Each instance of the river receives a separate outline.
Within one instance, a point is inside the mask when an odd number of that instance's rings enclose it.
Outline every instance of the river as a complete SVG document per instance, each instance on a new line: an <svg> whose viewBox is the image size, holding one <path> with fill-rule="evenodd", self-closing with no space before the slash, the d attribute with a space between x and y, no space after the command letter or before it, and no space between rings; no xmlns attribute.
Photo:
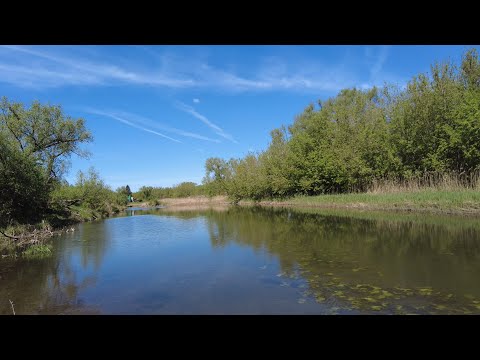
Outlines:
<svg viewBox="0 0 480 360"><path fill-rule="evenodd" d="M424 214L250 207L230 207L222 209L188 210L156 209L127 211L125 215L100 221L76 225L75 230L53 238L52 256L43 258L0 259L0 314L12 314L12 301L16 314L480 314L480 222L475 218L438 216Z"/></svg>

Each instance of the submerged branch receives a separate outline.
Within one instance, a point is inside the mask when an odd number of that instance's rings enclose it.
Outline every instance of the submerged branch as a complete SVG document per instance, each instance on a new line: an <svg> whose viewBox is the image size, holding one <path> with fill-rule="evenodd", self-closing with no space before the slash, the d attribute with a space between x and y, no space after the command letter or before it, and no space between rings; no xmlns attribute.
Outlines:
<svg viewBox="0 0 480 360"><path fill-rule="evenodd" d="M48 229L44 229L40 230L36 229L30 232L21 234L17 236L7 234L0 230L0 234L10 239L15 240L17 246L21 247L27 244L37 244L46 239L54 235L55 234L52 230Z"/></svg>

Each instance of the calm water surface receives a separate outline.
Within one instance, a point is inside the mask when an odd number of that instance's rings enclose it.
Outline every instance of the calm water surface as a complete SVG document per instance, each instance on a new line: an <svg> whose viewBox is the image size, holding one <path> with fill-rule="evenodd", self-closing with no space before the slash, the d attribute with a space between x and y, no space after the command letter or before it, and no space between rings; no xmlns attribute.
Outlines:
<svg viewBox="0 0 480 360"><path fill-rule="evenodd" d="M388 213L375 213L233 207L229 209L176 211L161 209L145 211L129 211L126 216L78 225L74 232L53 238L53 256L41 259L0 259L0 314L12 314L11 299L17 314L480 314L480 221L476 219Z"/></svg>

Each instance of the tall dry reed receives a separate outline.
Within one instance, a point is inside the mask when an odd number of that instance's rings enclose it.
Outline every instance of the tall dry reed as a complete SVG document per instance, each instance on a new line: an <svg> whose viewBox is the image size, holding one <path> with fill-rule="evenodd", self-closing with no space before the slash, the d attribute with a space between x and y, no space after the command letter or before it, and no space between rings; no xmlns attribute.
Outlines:
<svg viewBox="0 0 480 360"><path fill-rule="evenodd" d="M426 190L456 191L469 189L480 190L480 171L476 171L471 173L458 173L452 172L448 173L428 172L418 176L413 176L409 178L399 179L390 178L375 180L372 183L367 189L367 193L373 193L378 194L385 193L416 192Z"/></svg>

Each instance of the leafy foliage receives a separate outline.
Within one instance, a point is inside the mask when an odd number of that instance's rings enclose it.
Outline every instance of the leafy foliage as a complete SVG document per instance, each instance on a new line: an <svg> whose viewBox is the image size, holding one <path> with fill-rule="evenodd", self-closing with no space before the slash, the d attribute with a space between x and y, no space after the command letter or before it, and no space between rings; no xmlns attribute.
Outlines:
<svg viewBox="0 0 480 360"><path fill-rule="evenodd" d="M107 216L113 213L118 212L121 207L126 204L126 199L122 193L112 191L104 182L100 177L97 171L92 166L85 175L81 170L77 175L77 180L74 185L64 184L56 188L51 195L52 203L57 204L64 204L79 217L82 219L93 219Z"/></svg>
<svg viewBox="0 0 480 360"><path fill-rule="evenodd" d="M193 182L183 182L179 184L172 187L160 187L144 186L139 189L139 191L134 194L135 199L139 199L139 201L151 201L160 199L165 198L181 198L193 196L197 196L208 195L209 189L202 185L198 185Z"/></svg>
<svg viewBox="0 0 480 360"><path fill-rule="evenodd" d="M92 141L92 135L85 129L84 119L74 119L64 114L60 106L42 105L36 100L29 109L25 109L23 104L11 102L5 97L0 102L0 132L4 133L26 157L32 158L44 170L47 182L50 183L61 178L68 167L68 159L73 154L83 157L89 156L87 152L81 149L81 143Z"/></svg>
<svg viewBox="0 0 480 360"><path fill-rule="evenodd" d="M84 206L102 216L115 211L115 206L121 203L117 195L106 186L92 168L87 175L79 173L77 184L72 187L63 181L63 175L68 168L70 156L74 154L85 158L89 154L81 148L82 143L91 141L93 136L86 130L84 119L74 119L64 114L60 106L43 105L36 101L27 109L23 104L12 102L5 97L0 100L0 228L20 224L34 224L42 220L47 220L56 224L69 218L72 214L72 208Z"/></svg>
<svg viewBox="0 0 480 360"><path fill-rule="evenodd" d="M33 159L26 156L21 152L10 142L5 138L4 134L0 132L0 229L14 222L21 223L38 222L46 211L49 195L48 188L45 181L45 174L38 167Z"/></svg>
<svg viewBox="0 0 480 360"><path fill-rule="evenodd" d="M468 178L480 169L480 64L478 53L473 49L464 53L460 67L453 63L437 63L432 66L430 73L415 76L404 89L389 85L368 90L344 89L337 96L318 103L318 109L312 103L297 117L291 127L272 130L270 147L259 154L247 154L243 159L232 159L210 158L205 162L206 174L203 182L210 195L226 193L235 203L245 198L256 200L267 198L279 198L296 195L310 195L364 191L371 187L374 182L386 179L404 179L417 178L427 174L464 174Z"/></svg>

